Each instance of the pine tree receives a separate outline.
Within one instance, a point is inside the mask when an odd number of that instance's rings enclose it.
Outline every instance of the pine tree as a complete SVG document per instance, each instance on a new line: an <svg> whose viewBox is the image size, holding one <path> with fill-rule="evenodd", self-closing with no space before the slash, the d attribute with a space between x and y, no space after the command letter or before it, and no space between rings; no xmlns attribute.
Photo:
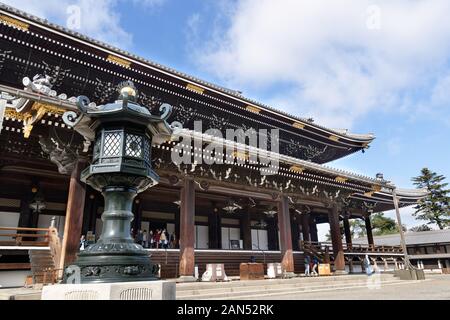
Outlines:
<svg viewBox="0 0 450 320"><path fill-rule="evenodd" d="M450 225L450 209L449 205L450 199L450 189L446 189L449 183L443 182L446 178L442 175L438 175L437 173L433 172L427 168L423 168L421 171L421 175L416 177L412 178L413 183L419 188L426 189L429 193L426 197L420 200L415 208L416 212L412 214L418 219L428 221L427 224L436 224L441 230Z"/></svg>

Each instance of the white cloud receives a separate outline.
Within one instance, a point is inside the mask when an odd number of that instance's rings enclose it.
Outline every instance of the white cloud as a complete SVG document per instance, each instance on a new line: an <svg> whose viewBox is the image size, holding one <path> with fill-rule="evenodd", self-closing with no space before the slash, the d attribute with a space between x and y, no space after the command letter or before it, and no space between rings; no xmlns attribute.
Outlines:
<svg viewBox="0 0 450 320"><path fill-rule="evenodd" d="M167 1L165 0L132 0L135 5L138 5L146 7L152 7L150 8L157 7L162 5Z"/></svg>
<svg viewBox="0 0 450 320"><path fill-rule="evenodd" d="M203 41L195 44L194 60L200 62L201 67L217 76L229 86L238 87L247 91L279 89L272 96L271 103L278 108L303 116L314 116L319 123L335 126L351 127L354 121L374 110L411 112L417 105L409 103L417 90L430 90L430 82L443 82L441 70L447 66L450 49L450 21L447 14L450 10L450 2L446 0L418 1L407 0L389 1L345 0L333 1L317 0L313 1L289 0L240 0L231 7L227 16L228 22L212 32L209 41ZM374 20L373 11L368 10L374 3L379 10L379 29L368 28ZM423 106L432 102L425 99Z"/></svg>
<svg viewBox="0 0 450 320"><path fill-rule="evenodd" d="M6 4L48 20L87 35L93 38L124 49L130 49L133 39L132 34L125 30L121 25L120 4L129 4L124 0L48 0L44 1L28 0L1 0ZM162 5L166 0L133 0L132 5L150 8ZM76 28L74 29L73 20L74 11L69 9L75 7L79 8L80 15L79 24L75 24Z"/></svg>

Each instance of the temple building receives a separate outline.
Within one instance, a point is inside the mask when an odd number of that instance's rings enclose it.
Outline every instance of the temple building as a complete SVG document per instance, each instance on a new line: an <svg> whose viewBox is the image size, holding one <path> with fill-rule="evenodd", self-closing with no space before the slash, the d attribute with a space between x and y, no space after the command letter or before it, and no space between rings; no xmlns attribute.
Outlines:
<svg viewBox="0 0 450 320"><path fill-rule="evenodd" d="M104 202L102 194L81 181L81 173L96 158L107 163L125 148L130 161L148 161L158 176L157 184L140 193L133 201L134 218L130 232L139 237L139 230L166 230L171 243L163 248L147 248L153 262L159 264L161 278L193 277L197 269L202 274L207 263L223 263L228 276L238 275L240 262L280 262L286 273L302 273L305 252L331 263L335 272L353 272L367 253L382 264L402 263L403 255L399 247L374 246L369 215L375 213L411 205L427 194L423 191L400 189L381 175L369 177L329 167L327 163L357 152L364 152L375 138L373 134L355 134L322 126L311 119L300 118L247 98L240 93L199 79L137 56L0 3L0 228L0 268L11 270L31 268L27 249L20 250L20 245L33 245L34 238L19 243L8 228L46 229L53 224L61 240L61 251L55 267L63 268L76 260L82 234L93 242L101 237ZM141 140L122 141L125 135L109 133L99 144L79 113L79 96L90 99L86 107L94 113L98 106L114 103L125 80L129 82L128 92L153 115L166 116L172 132L156 127L149 150L136 150ZM368 237L366 244L353 245L350 228L351 219L365 220ZM239 137L241 133L257 132L266 138L269 148L251 145L249 136ZM330 224L331 244L318 242L317 224ZM172 158L180 149L194 162L177 164ZM233 152L211 152L211 144L221 144ZM228 128L238 132L232 141L226 137ZM214 129L223 135L211 135L207 129ZM171 106L172 114L166 113L165 105ZM202 131L195 128L198 121L202 122ZM7 248L15 243L14 255Z"/></svg>

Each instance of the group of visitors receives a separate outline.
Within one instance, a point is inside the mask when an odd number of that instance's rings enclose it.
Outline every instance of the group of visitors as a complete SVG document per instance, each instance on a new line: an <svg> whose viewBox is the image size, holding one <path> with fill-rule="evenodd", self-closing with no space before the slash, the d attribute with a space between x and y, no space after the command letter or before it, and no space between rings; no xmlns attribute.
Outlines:
<svg viewBox="0 0 450 320"><path fill-rule="evenodd" d="M156 229L155 231L151 230L148 233L147 230L138 230L135 235L133 232L133 229L131 233L134 237L135 242L141 245L145 248L159 248L168 249L177 248L178 244L178 240L175 233L170 234L166 229Z"/></svg>
<svg viewBox="0 0 450 320"><path fill-rule="evenodd" d="M311 261L311 259L309 255L306 255L304 260L305 268L305 276L318 276L317 268L319 263L318 257L314 256Z"/></svg>

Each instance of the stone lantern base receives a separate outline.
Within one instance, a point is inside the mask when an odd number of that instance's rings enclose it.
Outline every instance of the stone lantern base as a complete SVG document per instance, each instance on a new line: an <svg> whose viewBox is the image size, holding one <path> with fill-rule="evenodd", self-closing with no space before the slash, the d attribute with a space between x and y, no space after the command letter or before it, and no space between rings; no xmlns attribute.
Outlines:
<svg viewBox="0 0 450 320"><path fill-rule="evenodd" d="M100 244L98 243L91 247L89 251L84 251L79 254L75 265L68 267L64 275L64 282L67 283L101 283L160 280L157 277L159 266L151 262L147 252L138 244L128 243Z"/></svg>
<svg viewBox="0 0 450 320"><path fill-rule="evenodd" d="M176 296L176 286L175 282L167 281L141 281L139 282L105 283L97 284L61 284L48 286L44 286L42 293L41 300L175 300Z"/></svg>

